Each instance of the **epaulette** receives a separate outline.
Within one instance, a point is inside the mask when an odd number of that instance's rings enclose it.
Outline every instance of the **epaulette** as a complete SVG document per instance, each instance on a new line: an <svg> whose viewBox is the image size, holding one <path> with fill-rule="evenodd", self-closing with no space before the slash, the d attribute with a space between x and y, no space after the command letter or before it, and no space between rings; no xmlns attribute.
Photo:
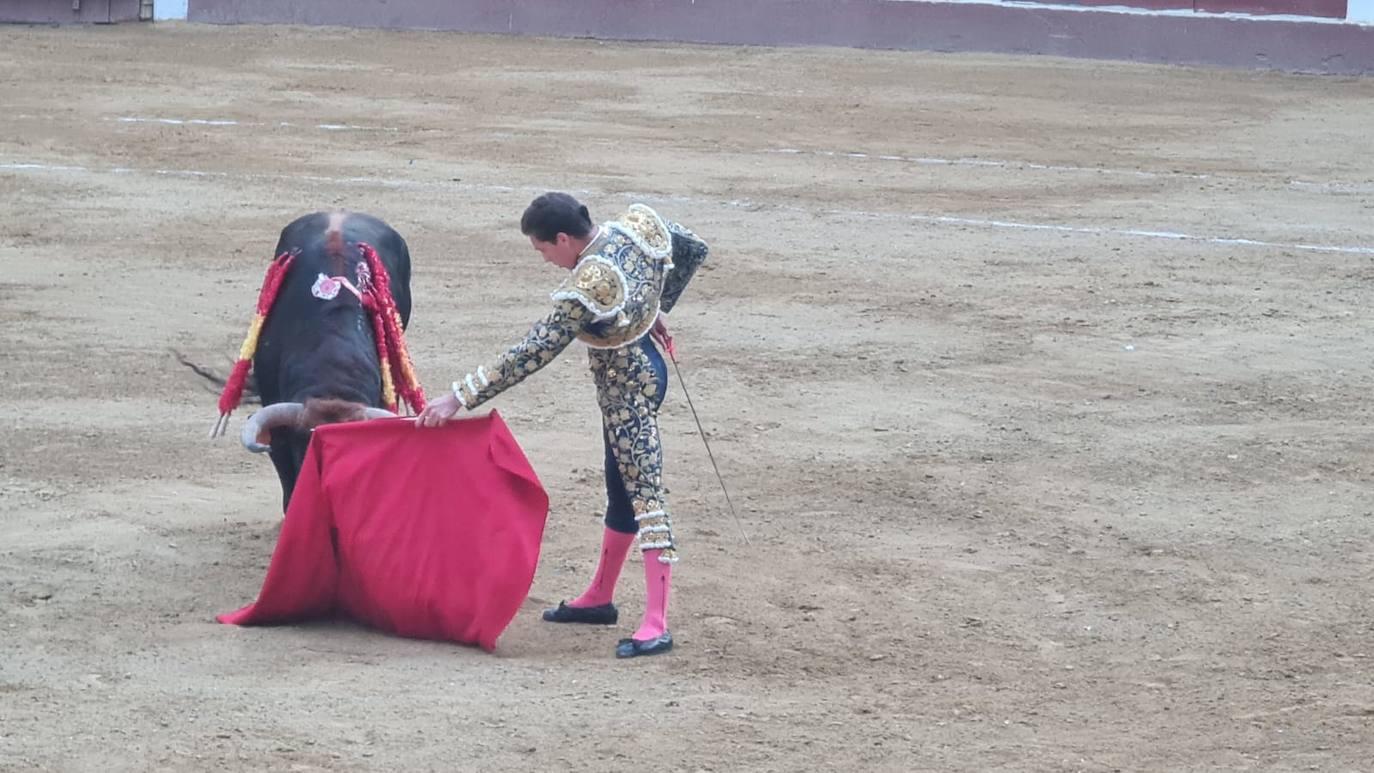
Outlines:
<svg viewBox="0 0 1374 773"><path fill-rule="evenodd" d="M616 317L624 308L628 290L626 278L619 268L608 260L598 255L590 255L583 258L573 271L571 275L552 295L554 300L574 300L588 309L596 322Z"/></svg>
<svg viewBox="0 0 1374 773"><path fill-rule="evenodd" d="M661 260L671 260L672 249L671 234L667 225L654 210L643 204L633 204L619 218L608 225L626 235L650 257Z"/></svg>

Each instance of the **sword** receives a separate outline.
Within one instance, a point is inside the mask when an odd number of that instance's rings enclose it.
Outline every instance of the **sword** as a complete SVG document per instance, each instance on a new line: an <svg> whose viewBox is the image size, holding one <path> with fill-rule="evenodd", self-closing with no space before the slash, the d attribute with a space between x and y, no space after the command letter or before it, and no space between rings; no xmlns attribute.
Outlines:
<svg viewBox="0 0 1374 773"><path fill-rule="evenodd" d="M734 506L712 451L710 444L692 400L685 380L682 375L676 355L674 343L660 317L653 330L654 337L668 355L683 391L716 476L737 527L746 545L753 547Z"/></svg>

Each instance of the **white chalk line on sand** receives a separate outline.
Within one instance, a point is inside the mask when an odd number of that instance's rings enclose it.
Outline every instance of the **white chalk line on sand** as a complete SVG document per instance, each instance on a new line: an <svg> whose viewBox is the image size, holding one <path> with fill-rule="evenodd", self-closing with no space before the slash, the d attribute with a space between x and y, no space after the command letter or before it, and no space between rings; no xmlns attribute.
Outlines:
<svg viewBox="0 0 1374 773"><path fill-rule="evenodd" d="M818 210L786 205L772 205L744 200L721 200L689 196L671 196L627 192L620 195L628 199L648 201L673 201L696 205L721 206L752 211L784 211L813 216L890 220L983 228L1184 241L1229 246L1242 246L1341 254L1374 255L1374 247L1281 242L1243 237L1206 236L1170 230L1069 225L916 213L892 213L839 209ZM320 175L299 175L117 167L101 169L75 165L56 165L32 162L0 163L0 172L77 172L93 174L138 174L169 177L313 183L337 185L363 185L379 187L460 190L487 192L510 192L543 193L545 188L505 186L490 184L416 180L362 176L339 177ZM607 195L601 191L569 189L570 193L581 195Z"/></svg>
<svg viewBox="0 0 1374 773"><path fill-rule="evenodd" d="M1090 226L1072 226L971 218L912 214L895 216L915 221L1003 229L1034 230L1081 234L1123 236L1199 242L1220 245L1247 246L1331 253L1374 255L1374 247L1330 245L1280 242L1239 237L1224 237L1204 236L1179 232L1132 228L1124 229ZM859 217L868 213L848 213ZM880 213L874 213L880 217L891 217Z"/></svg>
<svg viewBox="0 0 1374 773"><path fill-rule="evenodd" d="M400 128L392 127L368 126L339 123L304 124L286 121L272 122L240 121L233 119L178 118L162 117L125 116L103 117L103 121L128 124L146 124L176 126L209 127L281 127L314 129L335 132L355 131L364 132L400 132ZM17 119L46 120L54 121L62 120L62 116L50 115L18 114L10 117Z"/></svg>
<svg viewBox="0 0 1374 773"><path fill-rule="evenodd" d="M768 148L761 150L744 150L751 154L813 156L896 162L912 165L947 167L976 167L997 169L1081 173L1144 179L1176 179L1254 184L1255 178L1176 171L1153 172L1145 170L1042 163L1011 159L988 159L969 157L908 156L857 151L807 150L792 148ZM368 126L338 123L304 124L284 121L272 123L218 119L129 116L116 116L101 119L121 123L205 127L278 127L314 129L332 132L378 132L395 133L403 131L400 127ZM1374 193L1374 182L1334 181L1309 181L1283 178L1282 183L1291 189L1320 194L1353 194ZM58 120L59 116L47 115L17 114L12 118ZM428 132L443 130L416 128L409 131Z"/></svg>
<svg viewBox="0 0 1374 773"><path fill-rule="evenodd" d="M951 158L892 155L830 150L805 150L794 148L771 148L761 152L778 155L810 155L824 157L883 161L925 166L955 166L1079 173L1131 177L1142 179L1178 179L1253 184L1256 178L1174 171L1154 172L1144 170L1049 164L1007 159L986 159L969 157ZM1283 184L1292 189L1318 193L1374 193L1374 182L1322 181L1307 181L1292 179L1282 179Z"/></svg>
<svg viewBox="0 0 1374 773"><path fill-rule="evenodd" d="M190 119L155 117L121 116L109 119L120 123L153 124L183 126L227 127L234 126L259 127L293 127L312 128L327 131L363 131L396 132L400 129L393 127L378 127L336 123L300 124L285 121L275 122L242 122L230 119Z"/></svg>
<svg viewBox="0 0 1374 773"><path fill-rule="evenodd" d="M761 151L768 154L789 155L813 155L825 157L901 162L909 164L933 166L963 166L1074 172L1088 172L1109 175L1131 176L1149 179L1163 177L1203 180L1214 179L1213 175L1197 173L1167 172L1153 172L1138 170L1046 164L1014 160L986 159L970 157L948 158L875 154L864 152L821 150L805 150L793 148L772 148Z"/></svg>

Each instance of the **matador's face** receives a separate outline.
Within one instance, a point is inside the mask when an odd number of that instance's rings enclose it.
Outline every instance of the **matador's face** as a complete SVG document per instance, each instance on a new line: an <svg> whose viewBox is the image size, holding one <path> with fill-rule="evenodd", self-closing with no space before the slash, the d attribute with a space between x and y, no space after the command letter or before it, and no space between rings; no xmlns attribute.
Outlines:
<svg viewBox="0 0 1374 773"><path fill-rule="evenodd" d="M576 266L581 248L567 233L558 233L553 242L543 241L532 235L529 237L532 245L547 262L567 269L571 269Z"/></svg>

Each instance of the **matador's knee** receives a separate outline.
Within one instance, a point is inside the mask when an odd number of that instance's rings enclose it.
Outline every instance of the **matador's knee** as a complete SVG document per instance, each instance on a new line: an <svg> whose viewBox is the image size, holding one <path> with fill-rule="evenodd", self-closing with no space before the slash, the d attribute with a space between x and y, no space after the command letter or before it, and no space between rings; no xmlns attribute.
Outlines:
<svg viewBox="0 0 1374 773"><path fill-rule="evenodd" d="M636 500L635 504L636 514L635 518L638 528L638 537L641 551L660 550L658 560L663 563L676 563L678 558L671 528L671 518L667 511L661 507L650 510L643 500Z"/></svg>

